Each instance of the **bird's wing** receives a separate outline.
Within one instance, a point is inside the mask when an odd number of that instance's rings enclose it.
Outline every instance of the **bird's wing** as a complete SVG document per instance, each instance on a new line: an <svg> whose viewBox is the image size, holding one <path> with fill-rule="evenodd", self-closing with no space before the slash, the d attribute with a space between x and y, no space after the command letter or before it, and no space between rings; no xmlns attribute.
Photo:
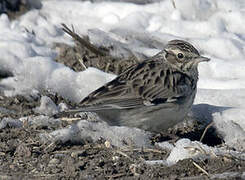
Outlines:
<svg viewBox="0 0 245 180"><path fill-rule="evenodd" d="M181 97L187 96L190 91L192 87L192 81L190 77L186 74L177 69L172 67L166 62L158 61L154 60L148 60L138 64L134 65L121 74L115 79L101 87L93 92L80 102L80 106L84 107L84 106L93 108L97 109L114 108L118 109L133 108L142 106L147 105L153 105L159 103L172 102Z"/></svg>

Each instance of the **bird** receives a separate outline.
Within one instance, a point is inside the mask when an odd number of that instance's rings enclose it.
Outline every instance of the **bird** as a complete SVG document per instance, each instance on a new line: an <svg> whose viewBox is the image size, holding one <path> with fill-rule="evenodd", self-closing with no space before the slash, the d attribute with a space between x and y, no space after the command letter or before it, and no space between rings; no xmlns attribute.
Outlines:
<svg viewBox="0 0 245 180"><path fill-rule="evenodd" d="M80 113L81 112L96 112L100 118L112 126L121 126L134 127L153 132L163 132L184 120L190 110L197 92L198 72L198 64L201 62L207 62L211 59L200 55L197 49L187 41L175 39L168 42L164 49L155 55L143 61L137 63L129 67L114 79L91 93L80 102L76 108L66 110L60 113L63 115Z"/></svg>

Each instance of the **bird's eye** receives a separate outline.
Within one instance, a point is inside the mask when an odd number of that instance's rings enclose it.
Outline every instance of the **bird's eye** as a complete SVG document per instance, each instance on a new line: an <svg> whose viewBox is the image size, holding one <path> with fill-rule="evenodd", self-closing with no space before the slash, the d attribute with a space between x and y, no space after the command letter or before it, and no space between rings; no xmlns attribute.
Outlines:
<svg viewBox="0 0 245 180"><path fill-rule="evenodd" d="M184 55L182 53L178 53L177 57L180 59L184 58Z"/></svg>

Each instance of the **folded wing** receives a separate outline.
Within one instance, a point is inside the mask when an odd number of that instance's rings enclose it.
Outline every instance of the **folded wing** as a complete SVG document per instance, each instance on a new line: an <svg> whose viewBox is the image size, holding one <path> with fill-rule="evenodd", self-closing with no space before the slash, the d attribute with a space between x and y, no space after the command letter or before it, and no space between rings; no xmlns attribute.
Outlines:
<svg viewBox="0 0 245 180"><path fill-rule="evenodd" d="M88 111L94 111L106 109L124 109L141 107L147 105L154 105L158 103L173 102L180 98L187 96L193 86L192 80L187 74L183 73L179 70L172 67L170 68L169 64L165 62L153 60L149 60L135 65L131 67L112 81L106 84L93 92L80 102L79 106L82 107L77 109L77 111L81 111L81 109Z"/></svg>

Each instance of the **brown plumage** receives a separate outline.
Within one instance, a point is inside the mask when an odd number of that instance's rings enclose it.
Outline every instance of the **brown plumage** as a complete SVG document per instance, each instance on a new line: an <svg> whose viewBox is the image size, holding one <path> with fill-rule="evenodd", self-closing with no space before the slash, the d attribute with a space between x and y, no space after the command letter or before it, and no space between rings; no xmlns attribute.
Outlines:
<svg viewBox="0 0 245 180"><path fill-rule="evenodd" d="M123 125L142 128L147 130L156 131L165 130L179 122L184 118L190 109L193 103L196 92L196 87L198 79L198 73L197 66L199 62L206 61L210 59L200 56L198 51L188 42L180 40L171 40L164 49L164 50L149 59L130 67L115 79L96 90L82 100L79 104L79 108L68 111L64 113L74 113L88 111L97 112L102 119L113 125Z"/></svg>

